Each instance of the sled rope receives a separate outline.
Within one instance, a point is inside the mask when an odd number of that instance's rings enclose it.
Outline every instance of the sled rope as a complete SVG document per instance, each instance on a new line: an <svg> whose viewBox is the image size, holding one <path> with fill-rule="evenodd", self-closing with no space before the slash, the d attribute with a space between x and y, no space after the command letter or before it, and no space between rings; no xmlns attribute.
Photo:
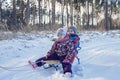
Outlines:
<svg viewBox="0 0 120 80"><path fill-rule="evenodd" d="M18 70L16 69L21 68L29 65L30 64L25 64L25 65L13 67L9 67L1 66L0 64L0 69L11 71L29 71L27 70ZM38 63L38 62L37 61L37 63Z"/></svg>
<svg viewBox="0 0 120 80"><path fill-rule="evenodd" d="M29 65L27 63L26 65L15 67L8 67L0 66L1 69L9 71L28 71L30 70L21 70L23 69L20 70L17 68L21 68ZM18 69L18 70L17 70L17 69Z"/></svg>

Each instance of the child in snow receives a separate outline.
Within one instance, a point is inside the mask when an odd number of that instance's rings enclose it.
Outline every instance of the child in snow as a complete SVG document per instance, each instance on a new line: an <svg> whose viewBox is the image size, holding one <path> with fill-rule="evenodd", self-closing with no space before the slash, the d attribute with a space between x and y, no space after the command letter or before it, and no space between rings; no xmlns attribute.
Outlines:
<svg viewBox="0 0 120 80"><path fill-rule="evenodd" d="M63 28L59 28L61 29L58 29L57 34L58 38L57 39L52 46L52 47L48 52L46 56L41 58L37 60L36 61L36 65L39 67L43 65L41 61L52 60L59 60L62 65L62 67L65 75L66 74L72 74L71 66L72 68L71 61L70 60L74 52L74 54L77 54L76 49L75 51L74 45L71 40L70 40L68 36L66 36L66 33Z"/></svg>
<svg viewBox="0 0 120 80"><path fill-rule="evenodd" d="M69 28L68 26L67 35L68 37L69 35L69 38L72 42L74 45L74 49L75 49L77 53L73 53L75 54L71 57L71 62L73 62L75 57L78 53L77 47L78 48L80 48L79 44L80 45L79 39L80 40L79 36L77 34L77 27L75 26L70 26Z"/></svg>

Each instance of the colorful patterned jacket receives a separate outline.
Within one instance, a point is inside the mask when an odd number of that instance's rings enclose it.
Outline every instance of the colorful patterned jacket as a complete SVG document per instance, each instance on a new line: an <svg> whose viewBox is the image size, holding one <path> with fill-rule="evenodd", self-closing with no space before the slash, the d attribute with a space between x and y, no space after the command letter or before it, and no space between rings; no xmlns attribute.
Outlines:
<svg viewBox="0 0 120 80"><path fill-rule="evenodd" d="M63 40L59 41L55 41L53 45L52 46L51 50L47 52L50 54L54 54L55 53L59 56L65 56L67 57L65 58L70 60L73 54L77 54L77 52L74 47L74 45L71 40L67 37L66 36Z"/></svg>

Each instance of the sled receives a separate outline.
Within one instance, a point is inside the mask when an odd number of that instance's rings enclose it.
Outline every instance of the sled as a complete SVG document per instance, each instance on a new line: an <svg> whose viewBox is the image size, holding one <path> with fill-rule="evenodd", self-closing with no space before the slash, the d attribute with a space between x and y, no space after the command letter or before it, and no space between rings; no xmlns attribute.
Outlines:
<svg viewBox="0 0 120 80"><path fill-rule="evenodd" d="M52 68L52 67L56 69L54 70L58 70L58 65L59 67L60 61L58 60L47 60L45 61L41 61L43 64L42 68L43 67L45 69ZM30 59L28 62L32 67L34 70L36 68L33 63L35 63L30 61Z"/></svg>
<svg viewBox="0 0 120 80"><path fill-rule="evenodd" d="M61 62L58 60L47 60L45 61L41 61L43 62L50 65L53 64L57 64Z"/></svg>
<svg viewBox="0 0 120 80"><path fill-rule="evenodd" d="M54 70L58 70L58 69L60 62L59 60L45 60L47 61L42 61L44 65L43 66L44 69L47 69L52 67L56 69Z"/></svg>

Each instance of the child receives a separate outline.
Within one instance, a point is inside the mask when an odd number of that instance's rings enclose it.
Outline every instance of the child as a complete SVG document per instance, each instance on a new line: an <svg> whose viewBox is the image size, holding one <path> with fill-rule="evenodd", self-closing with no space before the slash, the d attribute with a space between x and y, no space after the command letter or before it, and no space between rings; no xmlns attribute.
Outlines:
<svg viewBox="0 0 120 80"><path fill-rule="evenodd" d="M69 37L69 38L72 42L74 44L74 48L77 52L77 54L75 52L74 54L71 58L71 62L73 62L76 55L78 54L78 50L76 49L80 48L79 44L80 45L79 39L80 40L79 36L77 34L77 30L76 26L70 26L69 28L68 26L68 30L67 33ZM79 63L80 63L80 62L79 61Z"/></svg>
<svg viewBox="0 0 120 80"><path fill-rule="evenodd" d="M70 61L71 57L73 54L73 53L77 53L72 42L73 41L70 41L69 37L66 36L66 33L63 28L59 28L61 29L58 29L57 34L58 38L57 39L52 46L52 47L48 52L46 56L41 58L37 60L36 60L35 64L39 67L43 65L41 61L44 60L42 61L51 60L59 60L62 65L62 66L64 73L64 74L68 74L72 75L72 71L71 68L72 66Z"/></svg>

